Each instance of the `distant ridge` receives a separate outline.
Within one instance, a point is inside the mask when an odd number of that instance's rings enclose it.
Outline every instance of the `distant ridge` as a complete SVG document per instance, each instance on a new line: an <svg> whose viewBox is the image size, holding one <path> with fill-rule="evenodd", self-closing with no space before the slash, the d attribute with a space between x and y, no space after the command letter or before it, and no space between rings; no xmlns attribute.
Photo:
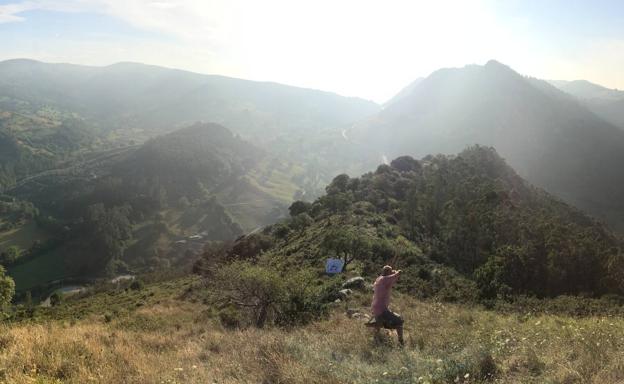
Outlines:
<svg viewBox="0 0 624 384"><path fill-rule="evenodd" d="M624 206L618 202L624 201L624 174L620 171L624 160L624 131L597 116L579 101L544 81L523 76L502 63L492 60L482 66L476 65L438 70L418 83L407 96L388 106L376 116L353 128L349 133L353 139L366 142L370 147L391 157L407 154L421 157L428 153L455 153L468 145L477 144L492 146L515 168L531 182L607 221L616 228L624 229Z"/></svg>
<svg viewBox="0 0 624 384"><path fill-rule="evenodd" d="M583 80L578 80L574 81L551 81L549 82L563 91L577 98L586 106L600 117L623 129L624 129L624 91L615 89L611 89Z"/></svg>

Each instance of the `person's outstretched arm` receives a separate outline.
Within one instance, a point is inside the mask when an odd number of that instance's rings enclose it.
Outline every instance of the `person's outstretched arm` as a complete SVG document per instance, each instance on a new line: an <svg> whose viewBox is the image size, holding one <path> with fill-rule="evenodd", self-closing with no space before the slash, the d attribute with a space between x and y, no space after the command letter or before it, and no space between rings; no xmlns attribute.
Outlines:
<svg viewBox="0 0 624 384"><path fill-rule="evenodd" d="M398 279L401 274L402 271L400 270L396 271L394 271L394 273L390 275L386 276L388 286L389 285L393 285Z"/></svg>

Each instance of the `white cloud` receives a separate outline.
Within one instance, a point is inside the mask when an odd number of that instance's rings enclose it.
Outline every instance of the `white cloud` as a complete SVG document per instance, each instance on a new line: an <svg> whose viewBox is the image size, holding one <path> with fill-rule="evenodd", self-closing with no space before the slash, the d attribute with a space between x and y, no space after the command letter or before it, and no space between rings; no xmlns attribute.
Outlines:
<svg viewBox="0 0 624 384"><path fill-rule="evenodd" d="M15 3L0 5L0 23L18 22L24 20L24 18L18 15L21 13L35 8L34 4L27 2L22 3Z"/></svg>

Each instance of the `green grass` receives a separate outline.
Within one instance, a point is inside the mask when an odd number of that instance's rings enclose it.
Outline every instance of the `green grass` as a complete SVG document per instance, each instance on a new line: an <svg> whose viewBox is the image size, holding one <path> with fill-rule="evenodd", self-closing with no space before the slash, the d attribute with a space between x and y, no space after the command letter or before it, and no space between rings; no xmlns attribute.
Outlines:
<svg viewBox="0 0 624 384"><path fill-rule="evenodd" d="M345 302L334 304L329 317L304 326L287 329L269 327L228 330L219 325L213 306L207 305L195 295L185 294L190 288L201 293L197 276L149 284L137 291L120 289L70 298L58 307L38 310L35 319L0 326L0 382L21 383L101 383L116 382L139 383L285 383L304 384L379 383L392 384L415 383L444 384L511 383L608 384L624 382L624 321L618 316L573 317L553 314L516 313L507 314L486 310L480 307L418 300L396 293L391 306L406 319L406 346L399 348L395 335L384 332L377 336L364 325L364 319L347 315L345 308L364 314L369 312L370 292L356 292Z"/></svg>
<svg viewBox="0 0 624 384"><path fill-rule="evenodd" d="M131 282L123 282L118 289L112 285L101 287L88 287L85 292L68 296L63 304L57 307L41 308L37 316L39 320L71 320L88 318L94 315L99 317L106 315L118 318L129 314L145 306L155 305L163 300L180 296L185 290L199 282L199 278L195 276L188 276L171 280L146 284L142 290L127 289Z"/></svg>
<svg viewBox="0 0 624 384"><path fill-rule="evenodd" d="M44 231L40 229L34 221L31 221L10 231L0 232L0 249L5 249L11 246L18 246L19 248L24 250L29 248L37 240L43 241L49 238L49 235Z"/></svg>
<svg viewBox="0 0 624 384"><path fill-rule="evenodd" d="M295 193L300 187L295 184L292 180L292 177L297 175L303 173L303 169L295 166L274 168L269 171L265 160L264 164L260 164L254 171L250 172L250 183L264 192L284 202L288 203L292 201Z"/></svg>
<svg viewBox="0 0 624 384"><path fill-rule="evenodd" d="M14 267L8 270L9 275L13 278L16 284L16 290L21 291L30 289L36 286L50 281L68 277L70 273L66 270L63 255L58 251L52 251L28 262Z"/></svg>

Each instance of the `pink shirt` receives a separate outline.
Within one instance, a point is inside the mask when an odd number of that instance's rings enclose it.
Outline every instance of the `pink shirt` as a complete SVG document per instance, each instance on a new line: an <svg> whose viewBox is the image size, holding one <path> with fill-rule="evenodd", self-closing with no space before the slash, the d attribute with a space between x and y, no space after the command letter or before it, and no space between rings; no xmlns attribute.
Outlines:
<svg viewBox="0 0 624 384"><path fill-rule="evenodd" d="M384 276L379 276L374 283L373 287L374 291L373 299L371 309L373 316L378 316L382 314L387 309L390 302L391 290L393 284L397 281L400 274L399 273L395 273L390 275Z"/></svg>

